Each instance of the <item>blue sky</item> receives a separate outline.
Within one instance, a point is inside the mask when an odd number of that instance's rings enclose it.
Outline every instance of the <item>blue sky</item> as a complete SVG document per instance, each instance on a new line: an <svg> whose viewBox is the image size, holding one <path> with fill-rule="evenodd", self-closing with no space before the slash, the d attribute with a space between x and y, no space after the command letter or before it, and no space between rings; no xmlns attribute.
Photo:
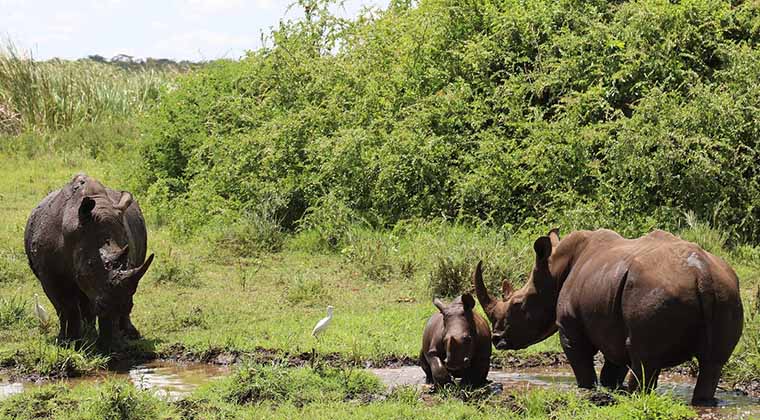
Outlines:
<svg viewBox="0 0 760 420"><path fill-rule="evenodd" d="M31 50L34 57L41 60L56 57L72 59L94 54L110 57L121 53L139 57L147 57L200 60L220 58L238 58L248 49L255 49L261 45L261 31L267 32L285 15L291 0L14 0L0 0L0 38L8 38L20 49ZM343 8L335 11L344 16L355 16L364 6L386 7L389 0L346 0ZM292 17L300 16L301 11L295 7L287 16Z"/></svg>

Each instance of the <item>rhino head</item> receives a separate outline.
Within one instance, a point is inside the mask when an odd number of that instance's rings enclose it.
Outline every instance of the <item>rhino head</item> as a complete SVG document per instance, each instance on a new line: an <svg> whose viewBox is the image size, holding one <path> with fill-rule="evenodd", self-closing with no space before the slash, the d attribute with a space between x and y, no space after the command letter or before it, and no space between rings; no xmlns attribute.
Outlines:
<svg viewBox="0 0 760 420"><path fill-rule="evenodd" d="M557 331L556 320L556 304L559 291L559 282L550 270L550 258L560 239L558 229L553 229L548 235L538 238L533 245L536 256L534 266L529 279L521 289L515 291L508 280L504 280L502 286L503 300L498 300L490 296L482 278L482 262L478 263L473 277L473 281L478 299L492 325L492 342L497 349L501 350L525 348L547 338Z"/></svg>
<svg viewBox="0 0 760 420"><path fill-rule="evenodd" d="M446 352L444 363L449 370L454 371L458 371L469 367L471 363L475 349L475 338L476 330L472 311L475 305L475 301L471 294L464 294L447 305L443 304L438 298L433 302L443 316L444 331L443 338L443 342Z"/></svg>
<svg viewBox="0 0 760 420"><path fill-rule="evenodd" d="M143 262L135 261L134 252L130 260L131 233L123 215L133 201L131 194L123 191L116 201L101 183L84 175L77 175L67 187L68 198L63 217L63 232L64 248L69 257L70 269L78 285L91 301L94 314L100 317L114 317L131 312L133 299L140 280L152 263L153 254Z"/></svg>

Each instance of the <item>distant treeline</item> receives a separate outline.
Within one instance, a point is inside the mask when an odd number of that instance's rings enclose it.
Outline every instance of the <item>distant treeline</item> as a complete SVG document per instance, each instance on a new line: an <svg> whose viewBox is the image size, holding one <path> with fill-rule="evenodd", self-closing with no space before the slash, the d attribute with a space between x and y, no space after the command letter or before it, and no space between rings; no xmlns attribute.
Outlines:
<svg viewBox="0 0 760 420"><path fill-rule="evenodd" d="M112 65L116 66L125 70L134 71L148 70L184 72L200 68L206 64L205 62L195 62L187 60L176 61L171 59L163 58L136 58L132 56L124 54L120 54L109 58L98 55L89 55L86 59L94 62Z"/></svg>
<svg viewBox="0 0 760 420"><path fill-rule="evenodd" d="M760 1L699 0L472 0L393 0L386 11L351 22L329 15L327 1L310 2L306 20L282 23L270 36L271 44L238 62L216 62L180 78L146 122L148 143L143 152L142 186L173 223L187 232L214 221L271 211L284 227L343 220L362 220L384 227L409 218L472 220L506 226L612 227L631 235L656 227L676 228L687 212L756 243L760 233Z"/></svg>

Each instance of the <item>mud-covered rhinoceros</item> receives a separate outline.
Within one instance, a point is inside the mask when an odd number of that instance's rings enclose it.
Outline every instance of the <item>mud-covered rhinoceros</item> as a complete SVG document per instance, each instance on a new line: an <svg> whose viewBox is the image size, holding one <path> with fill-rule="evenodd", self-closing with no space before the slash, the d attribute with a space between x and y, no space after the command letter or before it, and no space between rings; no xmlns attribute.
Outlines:
<svg viewBox="0 0 760 420"><path fill-rule="evenodd" d="M699 374L691 403L697 405L712 405L722 366L727 362L742 333L743 313L737 276L727 263L696 245L663 231L656 231L637 239L626 239L611 230L576 231L561 240L556 229L534 241L535 264L528 282L519 290L513 291L508 281L504 282L504 301L492 299L484 285L479 266L474 281L478 299L493 325L493 342L497 349L520 349L542 340L559 330L562 345L574 372L579 387L592 388L597 380L593 356L601 350L605 360L600 377L603 387L621 387L629 368L632 373L629 389L635 390L642 382L645 388L656 387L660 369L677 365L696 357L699 364Z"/></svg>
<svg viewBox="0 0 760 420"><path fill-rule="evenodd" d="M464 294L446 305L436 298L434 304L439 311L430 317L424 329L420 359L421 366L426 375L426 383L442 385L451 382L452 377L462 378L462 384L478 386L485 383L490 365L491 347L491 337L488 323L481 316L474 312L475 300L470 294Z"/></svg>
<svg viewBox="0 0 760 420"><path fill-rule="evenodd" d="M61 189L50 193L32 212L25 229L25 249L31 269L40 281L45 292L55 308L60 321L59 340L74 340L82 337L82 323L93 327L97 316L99 331L98 346L109 347L116 332L133 339L140 336L130 319L134 295L140 280L152 263L153 254L146 261L147 232L140 208L130 193L109 189L93 178L79 174Z"/></svg>

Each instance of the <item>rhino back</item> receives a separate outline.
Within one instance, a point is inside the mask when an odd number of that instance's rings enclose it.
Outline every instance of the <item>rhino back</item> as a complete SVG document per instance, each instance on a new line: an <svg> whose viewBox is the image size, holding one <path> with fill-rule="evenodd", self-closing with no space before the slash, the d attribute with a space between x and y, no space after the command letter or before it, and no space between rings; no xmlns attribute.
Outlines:
<svg viewBox="0 0 760 420"><path fill-rule="evenodd" d="M728 272L733 277L733 271L726 265L716 263L714 257L696 245L664 232L658 231L644 237L632 240L621 239L598 246L588 246L576 261L560 294L557 309L558 322L565 325L575 323L583 325L594 345L613 360L626 358L626 340L633 339L640 351L655 353L665 366L677 364L689 358L697 348L696 344L705 315L702 310L703 298L699 285L701 281L709 283L709 288L719 296L738 296L738 287L735 278L724 280ZM730 306L742 306L738 298ZM736 293L726 289L737 289Z"/></svg>

